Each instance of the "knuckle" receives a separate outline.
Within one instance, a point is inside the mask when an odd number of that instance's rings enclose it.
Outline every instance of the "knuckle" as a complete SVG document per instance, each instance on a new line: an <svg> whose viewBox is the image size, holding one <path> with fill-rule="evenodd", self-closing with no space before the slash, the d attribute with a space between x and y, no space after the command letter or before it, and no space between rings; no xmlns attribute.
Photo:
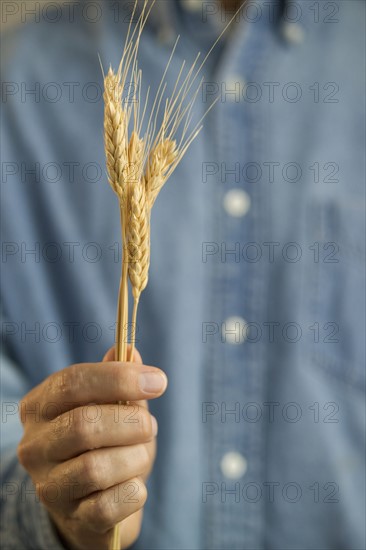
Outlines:
<svg viewBox="0 0 366 550"><path fill-rule="evenodd" d="M132 483L136 492L136 500L138 501L138 505L137 509L139 509L143 507L147 501L148 495L147 487L146 486L140 478L134 478L131 483Z"/></svg>
<svg viewBox="0 0 366 550"><path fill-rule="evenodd" d="M74 438L78 441L79 444L88 448L92 445L92 437L91 428L92 424L86 421L84 417L82 408L78 408L71 411L70 429Z"/></svg>
<svg viewBox="0 0 366 550"><path fill-rule="evenodd" d="M120 470L123 474L131 469L131 465L133 464L133 458L130 453L123 453L119 458L118 465Z"/></svg>
<svg viewBox="0 0 366 550"><path fill-rule="evenodd" d="M17 447L17 456L20 463L26 469L30 462L31 454L30 446L25 441L21 440L21 441Z"/></svg>
<svg viewBox="0 0 366 550"><path fill-rule="evenodd" d="M73 398L75 392L75 388L79 387L80 381L79 370L75 364L60 371L55 373L50 377L48 381L47 394L51 396L60 395L61 393L64 402L72 401L72 396Z"/></svg>
<svg viewBox="0 0 366 550"><path fill-rule="evenodd" d="M147 498L147 490L145 485L140 477L134 477L125 482L118 486L116 494L117 500L119 504L123 509L126 518L130 514L142 508L146 502Z"/></svg>
<svg viewBox="0 0 366 550"><path fill-rule="evenodd" d="M142 445L141 454L141 466L144 472L145 471L149 469L150 469L151 463L151 459L148 451L145 445Z"/></svg>
<svg viewBox="0 0 366 550"><path fill-rule="evenodd" d="M69 494L73 494L74 487L77 483L77 477L76 477L72 467L68 462L62 463L50 471L47 476L47 481L51 483L58 483L60 487L63 487Z"/></svg>
<svg viewBox="0 0 366 550"><path fill-rule="evenodd" d="M87 453L82 456L81 462L81 469L83 478L86 483L96 483L98 479L98 475L99 469L98 461L94 453Z"/></svg>
<svg viewBox="0 0 366 550"><path fill-rule="evenodd" d="M70 432L71 426L71 419L69 413L65 413L54 420L48 424L47 436L50 442L60 440L68 436Z"/></svg>
<svg viewBox="0 0 366 550"><path fill-rule="evenodd" d="M124 472L126 476L129 474L136 475L144 473L146 470L150 469L150 459L149 454L144 444L140 444L136 449L132 450L127 453L125 453L120 457L119 461L121 472Z"/></svg>

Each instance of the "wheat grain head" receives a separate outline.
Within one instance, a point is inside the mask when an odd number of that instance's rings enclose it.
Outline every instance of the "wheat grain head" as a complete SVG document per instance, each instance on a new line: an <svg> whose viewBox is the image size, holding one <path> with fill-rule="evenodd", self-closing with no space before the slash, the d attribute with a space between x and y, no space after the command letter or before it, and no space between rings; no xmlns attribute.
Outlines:
<svg viewBox="0 0 366 550"><path fill-rule="evenodd" d="M128 272L131 283L134 299L138 301L142 291L146 288L148 281L148 275L150 263L150 209L146 199L146 192L143 184L141 181L133 187L130 197L130 206L128 214L127 231L126 235L128 256Z"/></svg>
<svg viewBox="0 0 366 550"><path fill-rule="evenodd" d="M125 199L124 186L124 169L127 163L127 152L126 148L127 126L126 115L122 108L122 91L117 77L110 68L104 80L104 102L105 106L104 121L104 134L106 161L109 182L112 188L119 198L122 204Z"/></svg>
<svg viewBox="0 0 366 550"><path fill-rule="evenodd" d="M168 178L168 172L169 170L176 160L178 153L175 141L168 139L164 139L153 148L150 154L145 176L145 186L150 208L152 208L158 195Z"/></svg>

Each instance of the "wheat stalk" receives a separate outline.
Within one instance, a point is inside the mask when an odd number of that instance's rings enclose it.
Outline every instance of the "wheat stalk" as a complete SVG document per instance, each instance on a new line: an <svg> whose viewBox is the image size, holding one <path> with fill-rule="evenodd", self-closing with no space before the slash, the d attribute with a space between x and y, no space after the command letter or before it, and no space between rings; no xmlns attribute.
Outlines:
<svg viewBox="0 0 366 550"><path fill-rule="evenodd" d="M133 301L130 361L133 357L136 329L137 311L141 294L147 286L150 262L150 224L152 208L161 190L180 162L189 147L202 129L202 121L216 102L209 107L200 121L192 129L192 111L203 80L194 85L209 55L238 13L233 16L202 62L198 66L199 53L184 77L185 61L181 66L170 97L166 98L166 78L178 41L174 45L151 107L144 135L142 129L148 107L150 88L147 92L145 102L141 104L141 94L142 72L138 68L137 58L141 36L148 17L156 0L144 0L136 25L132 29L132 21L137 11L138 0L135 0L134 9L128 29L120 65L116 73L110 68L104 79L104 134L107 171L109 183L119 200L123 249L122 268L117 310L116 357L118 361L127 361L128 313L128 279L131 286ZM120 550L120 524L114 527L110 550ZM132 105L123 105L123 89L129 98L132 90L139 91ZM158 121L163 106L162 123L158 126ZM129 139L129 127L133 128Z"/></svg>

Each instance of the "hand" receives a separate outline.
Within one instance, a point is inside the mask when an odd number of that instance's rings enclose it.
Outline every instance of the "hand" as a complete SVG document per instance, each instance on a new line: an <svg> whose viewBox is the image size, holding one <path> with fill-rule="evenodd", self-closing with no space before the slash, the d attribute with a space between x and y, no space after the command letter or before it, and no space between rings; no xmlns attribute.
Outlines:
<svg viewBox="0 0 366 550"><path fill-rule="evenodd" d="M110 349L102 363L75 364L52 375L26 395L21 402L21 418L24 428L24 435L18 447L18 459L31 477L41 501L47 509L65 545L72 550L108 549L113 527L120 522L121 548L126 548L134 542L140 533L143 507L147 497L145 482L152 468L156 452L157 421L148 411L147 400L161 396L167 388L167 378L160 369L144 365L138 351L134 355L134 363L119 363L114 361L114 350ZM119 401L128 401L128 405L117 405Z"/></svg>

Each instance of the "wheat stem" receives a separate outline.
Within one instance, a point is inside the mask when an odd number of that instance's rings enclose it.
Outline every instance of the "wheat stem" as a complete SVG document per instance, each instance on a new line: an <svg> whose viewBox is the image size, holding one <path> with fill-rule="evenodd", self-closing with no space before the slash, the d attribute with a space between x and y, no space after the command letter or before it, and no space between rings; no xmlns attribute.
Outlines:
<svg viewBox="0 0 366 550"><path fill-rule="evenodd" d="M126 220L121 206L120 210L121 214L122 240L122 271L120 291L119 299L120 307L119 315L117 322L119 327L118 330L118 337L120 348L119 347L120 353L116 360L121 361L127 361L127 347L128 307L128 260L127 251L125 247L126 237Z"/></svg>
<svg viewBox="0 0 366 550"><path fill-rule="evenodd" d="M116 524L113 530L113 533L110 545L110 550L120 550L121 546L120 539L120 523Z"/></svg>
<svg viewBox="0 0 366 550"><path fill-rule="evenodd" d="M140 296L136 297L138 298L134 298L133 311L132 315L131 328L131 338L130 340L131 344L131 348L129 361L132 362L135 348L137 323L137 314Z"/></svg>

